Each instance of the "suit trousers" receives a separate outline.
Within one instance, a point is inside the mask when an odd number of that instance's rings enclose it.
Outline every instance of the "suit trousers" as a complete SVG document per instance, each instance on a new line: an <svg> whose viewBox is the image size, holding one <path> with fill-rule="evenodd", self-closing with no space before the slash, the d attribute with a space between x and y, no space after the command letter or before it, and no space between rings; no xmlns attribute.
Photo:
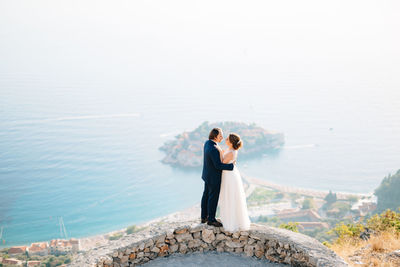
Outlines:
<svg viewBox="0 0 400 267"><path fill-rule="evenodd" d="M217 208L220 191L220 187L221 185L220 183L214 184L210 184L206 182L205 181L203 194L201 202L201 218L204 219L208 218L208 221L216 221L215 217Z"/></svg>

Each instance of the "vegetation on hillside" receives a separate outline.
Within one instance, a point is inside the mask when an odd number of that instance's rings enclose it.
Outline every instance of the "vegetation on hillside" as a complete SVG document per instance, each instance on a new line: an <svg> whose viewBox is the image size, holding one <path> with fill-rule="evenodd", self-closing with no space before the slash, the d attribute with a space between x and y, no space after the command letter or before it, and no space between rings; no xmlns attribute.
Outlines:
<svg viewBox="0 0 400 267"><path fill-rule="evenodd" d="M311 209L315 208L314 200L312 198L308 197L309 198L305 198L302 204L302 209Z"/></svg>
<svg viewBox="0 0 400 267"><path fill-rule="evenodd" d="M281 223L279 226L279 228L285 229L295 232L299 232L298 227L298 223L294 222L291 222L287 223Z"/></svg>
<svg viewBox="0 0 400 267"><path fill-rule="evenodd" d="M117 240L121 238L122 238L123 234L119 232L117 233L116 233L112 235L111 235L107 238L110 240Z"/></svg>
<svg viewBox="0 0 400 267"><path fill-rule="evenodd" d="M143 230L147 228L148 227L139 227L135 225L133 225L128 227L127 226L126 233L127 234L131 234L136 233Z"/></svg>
<svg viewBox="0 0 400 267"><path fill-rule="evenodd" d="M14 258L23 262L23 266L25 266L25 262L30 261L39 261L41 262L40 266L43 267L52 267L59 266L64 264L68 264L70 263L72 259L72 255L55 255L41 256L37 255L29 256L28 253L12 256L11 257L8 253L8 249L7 249L0 251L0 257L7 258ZM9 267L14 266L16 265L4 264L0 263L0 267Z"/></svg>
<svg viewBox="0 0 400 267"><path fill-rule="evenodd" d="M387 209L396 210L400 207L400 168L395 175L390 174L383 179L379 187L375 190L375 194L378 199L377 208L376 212L381 212Z"/></svg>
<svg viewBox="0 0 400 267"><path fill-rule="evenodd" d="M55 256L53 255L49 257L44 261L42 262L42 266L51 267L59 266L63 264L67 264L71 262L71 256L69 255L65 255Z"/></svg>
<svg viewBox="0 0 400 267"><path fill-rule="evenodd" d="M247 199L247 204L250 206L256 206L269 203L274 199L277 197L277 192L265 188L259 187L257 187Z"/></svg>
<svg viewBox="0 0 400 267"><path fill-rule="evenodd" d="M342 257L352 266L387 266L389 267L400 266L400 213L388 209L380 214L376 214L368 219L364 222L343 224L345 223L340 223L334 228L330 232L335 234L337 238L331 243L324 243Z"/></svg>
<svg viewBox="0 0 400 267"><path fill-rule="evenodd" d="M303 229L299 227L297 222L284 222L277 217L260 216L255 222L286 229L296 232L300 232L315 238L329 247L342 257L352 266L387 266L389 267L400 266L400 169L396 174L385 177L380 185L375 191L378 200L377 209L374 211L368 211L361 214L351 211L351 206L359 201L359 197L355 196L350 196L345 199L338 199L337 194L330 191L323 200L324 202L319 210L322 218L321 222L329 224L330 228ZM315 205L313 198L307 197L300 201L300 195L291 195L292 204L303 209L312 209ZM264 203L269 194L262 194L260 189L252 198Z"/></svg>

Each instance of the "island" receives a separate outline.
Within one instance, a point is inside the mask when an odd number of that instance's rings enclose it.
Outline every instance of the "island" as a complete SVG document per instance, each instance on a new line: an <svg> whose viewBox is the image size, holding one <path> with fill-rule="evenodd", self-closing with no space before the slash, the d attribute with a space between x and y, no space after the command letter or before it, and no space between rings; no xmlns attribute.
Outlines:
<svg viewBox="0 0 400 267"><path fill-rule="evenodd" d="M203 143L207 140L210 130L215 127L220 127L223 131L225 138L230 133L234 132L240 135L243 141L243 147L240 151L240 158L248 158L267 153L275 152L280 150L284 144L284 135L283 133L266 130L259 126L253 123L249 124L241 122L222 122L210 123L206 121L194 130L189 132L184 132L176 136L174 140L167 141L167 142L159 148L167 154L162 160L163 163L178 167L187 168L197 168L202 165ZM221 142L221 146L225 144L225 141Z"/></svg>

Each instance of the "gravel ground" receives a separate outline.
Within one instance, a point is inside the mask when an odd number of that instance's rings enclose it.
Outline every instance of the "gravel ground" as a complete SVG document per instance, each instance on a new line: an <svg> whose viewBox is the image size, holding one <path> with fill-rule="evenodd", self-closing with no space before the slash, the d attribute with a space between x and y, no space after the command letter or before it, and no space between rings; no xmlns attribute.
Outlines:
<svg viewBox="0 0 400 267"><path fill-rule="evenodd" d="M249 266L254 267L258 266L269 267L278 267L289 266L281 264L273 263L266 260L259 260L254 258L246 257L238 255L225 252L221 253L216 252L212 251L214 252L196 253L188 254L184 255L180 254L174 254L168 257L164 258L158 258L140 266L147 267L161 267L165 266L184 267L197 266L218 267L222 267L227 266L231 267L240 266Z"/></svg>

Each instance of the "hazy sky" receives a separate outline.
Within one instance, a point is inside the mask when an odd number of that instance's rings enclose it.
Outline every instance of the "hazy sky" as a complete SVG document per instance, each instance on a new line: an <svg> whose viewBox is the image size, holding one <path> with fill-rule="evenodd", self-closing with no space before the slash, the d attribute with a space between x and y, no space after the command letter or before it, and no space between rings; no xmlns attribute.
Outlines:
<svg viewBox="0 0 400 267"><path fill-rule="evenodd" d="M47 79L54 79L61 83L76 79L88 79L112 85L114 90L127 85L137 89L156 88L193 91L211 87L257 87L260 92L264 87L284 89L291 87L317 89L328 84L334 84L340 91L341 85L346 84L346 90L363 91L367 87L387 93L399 97L400 79L400 1L319 1L99 1L4 1L0 1L0 72L4 75L41 77Z"/></svg>
<svg viewBox="0 0 400 267"><path fill-rule="evenodd" d="M285 134L285 148L279 156L263 157L243 168L246 173L286 185L338 191L368 192L376 188L383 177L399 168L400 140L400 1L370 0L267 0L253 1L133 0L129 1L79 0L0 0L0 212L11 209L16 224L25 224L48 214L71 214L70 221L64 216L68 229L96 231L106 225L115 229L115 220L143 220L162 215L159 211L172 212L177 202L188 205L198 200L193 184L201 182L200 174L179 172L159 162L164 155L157 147L183 130L193 130L204 121L235 121L254 122L267 129L281 131ZM136 210L137 206L144 209L141 219L120 210ZM21 239L31 232L15 228ZM97 203L103 203L110 209L98 209ZM110 216L108 210L113 210L116 216ZM47 232L50 228L46 226L40 229ZM32 231L32 236L42 234ZM113 198L106 197L112 191Z"/></svg>

